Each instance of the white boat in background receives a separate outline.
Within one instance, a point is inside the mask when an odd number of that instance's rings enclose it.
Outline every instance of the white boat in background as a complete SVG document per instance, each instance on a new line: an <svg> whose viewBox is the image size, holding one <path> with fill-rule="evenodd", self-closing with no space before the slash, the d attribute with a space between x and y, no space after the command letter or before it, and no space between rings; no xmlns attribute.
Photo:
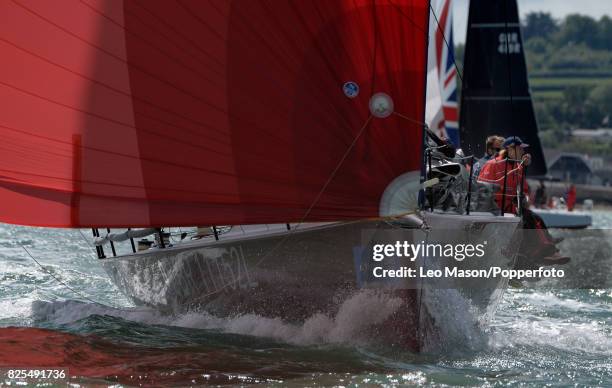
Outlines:
<svg viewBox="0 0 612 388"><path fill-rule="evenodd" d="M532 208L531 210L542 218L548 228L556 228L579 229L590 227L592 223L592 218L589 213L581 211L569 211L566 209L561 208L557 209L550 209Z"/></svg>
<svg viewBox="0 0 612 388"><path fill-rule="evenodd" d="M582 211L576 211L574 208L575 200L572 200L572 203L568 205L564 197L551 196L548 200L544 191L538 194L539 189L546 187L542 187L536 190L535 199L535 203L541 203L541 206L534 206L530 209L541 217L547 227L552 228L580 229L589 227L592 223L592 218L590 212L593 206L593 200L585 200L582 207ZM543 198L538 199L538 195L543 195ZM570 206L572 210L569 210Z"/></svg>

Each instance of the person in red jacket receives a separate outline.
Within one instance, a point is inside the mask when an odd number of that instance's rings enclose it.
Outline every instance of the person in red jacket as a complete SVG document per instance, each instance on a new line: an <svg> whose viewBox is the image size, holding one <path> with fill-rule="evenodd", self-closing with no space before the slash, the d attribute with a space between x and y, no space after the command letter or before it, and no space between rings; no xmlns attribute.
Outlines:
<svg viewBox="0 0 612 388"><path fill-rule="evenodd" d="M524 176L526 166L530 165L531 155L523 151L528 146L517 136L512 136L505 139L502 145L503 149L496 158L489 161L484 165L478 179L479 182L498 184L500 188L496 195L496 201L499 207L506 213L518 214L518 207L520 203L522 213L523 229L535 231L525 233L520 252L521 259L518 265L525 268L540 265L565 264L570 261L569 257L560 255L555 245L555 241L549 233L542 219L530 210L528 205L529 197L529 188ZM523 199L518 196L522 184Z"/></svg>
<svg viewBox="0 0 612 388"><path fill-rule="evenodd" d="M517 193L522 184L523 192L526 198L529 196L529 188L526 180L523 179L524 171L524 166L528 166L531 160L530 154L526 154L523 149L529 146L521 141L520 137L514 136L506 138L502 145L503 148L495 158L490 160L483 166L478 178L479 182L491 183L499 185L500 189L496 194L496 201L501 210L503 202L503 212L516 214L518 202ZM505 185L505 197L502 193Z"/></svg>

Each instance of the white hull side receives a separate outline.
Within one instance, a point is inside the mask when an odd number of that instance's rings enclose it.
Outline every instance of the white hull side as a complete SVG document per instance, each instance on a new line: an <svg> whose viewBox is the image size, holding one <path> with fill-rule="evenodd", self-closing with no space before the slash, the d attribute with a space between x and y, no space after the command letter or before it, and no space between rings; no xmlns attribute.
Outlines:
<svg viewBox="0 0 612 388"><path fill-rule="evenodd" d="M103 266L117 286L137 303L154 307L169 313L178 313L195 308L202 309L219 316L232 316L251 313L292 322L302 322L319 312L333 317L342 303L361 289L379 285L362 281L370 276L372 261L360 266L354 253L354 248L363 245L362 234L364 230L384 231L391 227L383 220L332 224L296 231L287 237L287 232L229 241L213 241L204 244L147 251L132 255L100 260ZM454 230L459 243L466 238L491 240L493 246L490 252L500 252L508 244L518 224L518 219L511 217L447 215L424 213L425 223L433 230ZM402 346L419 349L418 327L430 321L426 316L427 304L419 302L422 295L434 295L436 290L421 292L410 285L396 283L383 292L403 298L404 306L385 323L393 340L402 342ZM506 286L502 279L489 279L484 282L471 279L459 279L448 288L457 288L481 314L490 314ZM487 258L487 264L510 268L514 265L514 257L500 254L493 254Z"/></svg>
<svg viewBox="0 0 612 388"><path fill-rule="evenodd" d="M590 214L582 212L570 212L566 210L531 209L531 210L542 218L548 228L570 228L575 229L586 228L592 224L592 218Z"/></svg>

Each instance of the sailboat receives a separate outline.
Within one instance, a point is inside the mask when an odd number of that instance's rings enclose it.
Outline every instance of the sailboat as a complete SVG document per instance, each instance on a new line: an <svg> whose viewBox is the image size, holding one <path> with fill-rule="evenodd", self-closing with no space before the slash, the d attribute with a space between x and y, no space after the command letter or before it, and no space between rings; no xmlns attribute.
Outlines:
<svg viewBox="0 0 612 388"><path fill-rule="evenodd" d="M532 208L532 211L540 216L547 226L549 228L576 229L583 229L592 225L592 217L590 213L586 211L570 211L564 206L557 206L559 207L547 208Z"/></svg>
<svg viewBox="0 0 612 388"><path fill-rule="evenodd" d="M343 303L372 285L372 259L356 254L386 230L417 231L426 237L433 231L454 231L448 238L457 242L489 240L488 256L479 264L512 269L517 254L506 248L521 219L514 215L442 210L424 207L423 182L435 185L432 169L425 169L424 120L430 6L427 0L291 2L243 1L201 2L84 1L63 3L10 1L0 3L0 51L3 59L0 81L2 152L0 159L0 221L13 224L58 228L92 228L99 261L117 287L137 304L172 314L201 309L220 317L252 314L299 323L317 314L333 317ZM426 338L437 338L435 310L446 291L409 285L399 282L386 283L381 292L402 302L370 323L391 343L414 350L422 349ZM462 296L467 311L491 312L506 286L505 278L455 280L446 286ZM196 227L210 232L171 243L164 234L168 227ZM118 248L121 240L131 241L126 254ZM156 242L137 244L145 235L154 236Z"/></svg>
<svg viewBox="0 0 612 388"><path fill-rule="evenodd" d="M469 26L465 51L460 116L460 128L462 148L475 155L484 155L485 138L491 135L518 136L529 144L528 152L533 156L527 170L527 175L531 177L541 177L547 174L547 166L538 133L538 128L528 81L527 70L520 28L518 8L516 0L489 1L485 0L470 0ZM564 209L548 209L531 209L542 218L548 227L567 228L583 228L592 224L590 215L580 212L570 212Z"/></svg>

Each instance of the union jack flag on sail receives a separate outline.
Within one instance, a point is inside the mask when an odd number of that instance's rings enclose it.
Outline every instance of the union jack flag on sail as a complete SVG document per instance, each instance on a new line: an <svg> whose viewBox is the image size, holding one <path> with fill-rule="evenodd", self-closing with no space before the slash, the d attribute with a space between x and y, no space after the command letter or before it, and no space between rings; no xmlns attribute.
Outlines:
<svg viewBox="0 0 612 388"><path fill-rule="evenodd" d="M428 64L427 117L428 124L433 131L448 139L458 147L460 146L458 118L457 89L457 74L454 59L454 44L452 22L452 0L432 0L431 4L432 8L430 18L430 24Z"/></svg>

